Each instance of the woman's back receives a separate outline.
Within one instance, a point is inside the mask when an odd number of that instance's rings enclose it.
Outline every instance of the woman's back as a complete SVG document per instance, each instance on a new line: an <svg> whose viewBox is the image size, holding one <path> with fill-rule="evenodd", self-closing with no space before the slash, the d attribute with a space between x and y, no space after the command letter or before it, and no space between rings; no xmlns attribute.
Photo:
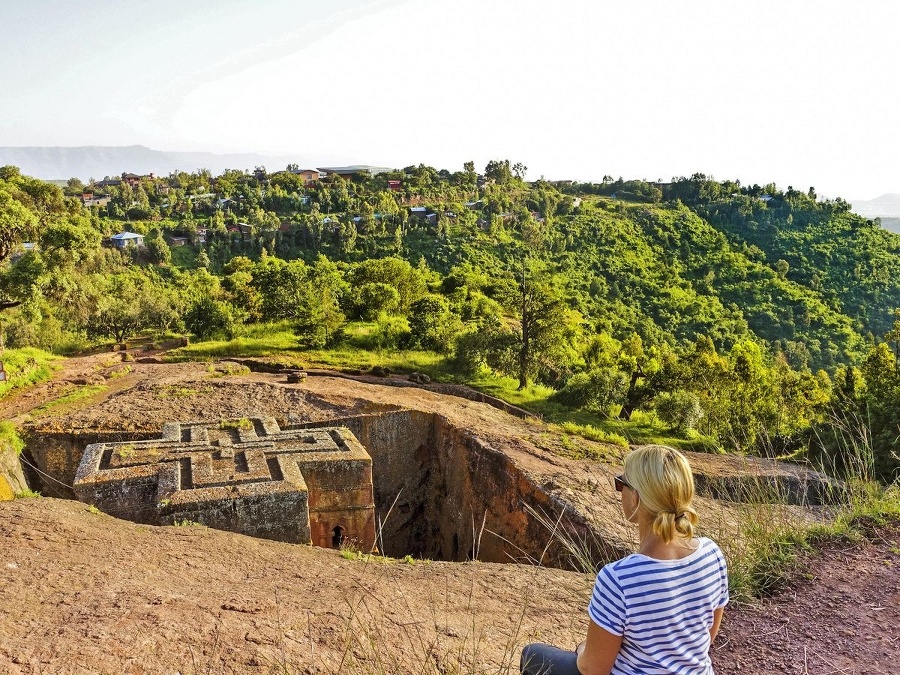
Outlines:
<svg viewBox="0 0 900 675"><path fill-rule="evenodd" d="M598 575L588 610L592 621L611 633L622 636L622 645L612 670L613 674L711 673L711 663L708 655L714 611L728 602L728 586L726 565L719 547L709 539L699 538L697 550L680 559L660 560L640 554L633 554L604 567Z"/></svg>
<svg viewBox="0 0 900 675"><path fill-rule="evenodd" d="M598 575L588 609L590 618L586 638L573 652L538 643L523 648L520 668L523 675L666 675L712 675L709 648L719 628L728 599L727 566L719 546L707 538L693 538L699 515L692 504L695 490L693 475L686 457L672 447L647 444L626 455L623 473L615 477L612 484L620 494L624 519L638 526L639 552L604 567Z"/></svg>

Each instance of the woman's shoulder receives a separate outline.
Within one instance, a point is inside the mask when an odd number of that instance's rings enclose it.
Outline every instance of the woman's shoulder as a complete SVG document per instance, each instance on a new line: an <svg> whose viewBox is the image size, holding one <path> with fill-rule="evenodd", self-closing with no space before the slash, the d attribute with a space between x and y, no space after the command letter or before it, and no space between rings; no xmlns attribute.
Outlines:
<svg viewBox="0 0 900 675"><path fill-rule="evenodd" d="M640 563L643 556L633 553L617 560L605 564L600 570L598 574L598 579L605 578L610 581L617 582L620 576L627 573L631 568Z"/></svg>
<svg viewBox="0 0 900 675"><path fill-rule="evenodd" d="M715 541L706 537L698 537L699 545L697 550L704 551L712 555L723 565L725 564L725 556L721 549Z"/></svg>
<svg viewBox="0 0 900 675"><path fill-rule="evenodd" d="M715 541L707 537L696 537L684 545L687 550L683 556L670 558L655 558L639 553L633 553L606 565L602 568L611 576L615 575L634 568L650 566L656 564L665 566L685 563L712 555L718 558L724 559L724 555Z"/></svg>
<svg viewBox="0 0 900 675"><path fill-rule="evenodd" d="M712 539L704 536L696 537L698 544L697 548L699 549L712 550L721 553L721 550L717 543Z"/></svg>

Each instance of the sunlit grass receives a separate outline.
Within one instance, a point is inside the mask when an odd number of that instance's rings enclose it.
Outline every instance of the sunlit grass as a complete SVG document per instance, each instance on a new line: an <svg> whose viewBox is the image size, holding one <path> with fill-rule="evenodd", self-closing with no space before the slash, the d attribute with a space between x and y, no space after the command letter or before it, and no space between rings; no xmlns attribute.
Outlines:
<svg viewBox="0 0 900 675"><path fill-rule="evenodd" d="M171 247L171 264L179 269L187 271L193 270L197 268L197 260L198 250L196 246L190 245L179 246Z"/></svg>
<svg viewBox="0 0 900 675"><path fill-rule="evenodd" d="M618 434L601 429L592 425L581 425L571 422L565 422L558 426L565 433L571 435L577 435L590 440L607 443L627 447L628 443L626 438Z"/></svg>
<svg viewBox="0 0 900 675"><path fill-rule="evenodd" d="M0 449L10 451L18 455L25 448L25 443L19 435L15 426L11 421L0 421Z"/></svg>
<svg viewBox="0 0 900 675"><path fill-rule="evenodd" d="M62 358L39 349L33 348L4 350L2 357L2 361L6 375L5 381L0 381L0 398L6 395L13 389L27 387L49 379Z"/></svg>
<svg viewBox="0 0 900 675"><path fill-rule="evenodd" d="M377 366L399 373L424 372L434 379L441 379L440 375L446 372L446 357L432 352L414 350L390 352L380 352L348 347L340 347L333 349L302 352L310 367L321 367L342 370L356 370L365 371Z"/></svg>
<svg viewBox="0 0 900 675"><path fill-rule="evenodd" d="M273 324L261 324L245 327L240 334L231 339L212 340L197 342L169 352L166 358L178 361L205 360L221 358L278 356L284 354L296 354L300 352L295 335L287 323L277 323Z"/></svg>
<svg viewBox="0 0 900 675"><path fill-rule="evenodd" d="M207 360L221 358L256 358L269 357L287 366L330 369L367 371L377 366L399 373L423 372L435 379L451 379L446 356L429 351L409 350L380 350L363 347L374 325L361 322L349 324L345 330L346 337L340 344L326 349L304 350L299 347L296 336L287 322L245 327L239 335L229 340L212 340L195 343L169 352L167 359L175 361Z"/></svg>
<svg viewBox="0 0 900 675"><path fill-rule="evenodd" d="M502 399L514 405L519 406L543 416L545 412L545 405L549 396L554 392L553 388L538 384L531 384L521 390L518 389L518 380L514 378L481 373L467 382L471 386L485 393Z"/></svg>
<svg viewBox="0 0 900 675"><path fill-rule="evenodd" d="M712 439L698 434L693 434L688 438L674 436L670 427L663 422L652 412L635 411L630 420L608 419L598 425L607 432L617 433L628 439L632 445L655 444L667 445L685 451L708 452L719 452L719 447Z"/></svg>

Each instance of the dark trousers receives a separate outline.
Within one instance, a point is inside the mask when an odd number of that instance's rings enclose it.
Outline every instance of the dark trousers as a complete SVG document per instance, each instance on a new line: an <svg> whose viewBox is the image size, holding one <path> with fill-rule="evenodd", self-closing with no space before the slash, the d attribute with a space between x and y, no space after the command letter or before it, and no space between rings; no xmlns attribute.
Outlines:
<svg viewBox="0 0 900 675"><path fill-rule="evenodd" d="M574 651L563 650L546 644L529 644L522 650L520 668L522 675L580 675L576 662L576 655Z"/></svg>

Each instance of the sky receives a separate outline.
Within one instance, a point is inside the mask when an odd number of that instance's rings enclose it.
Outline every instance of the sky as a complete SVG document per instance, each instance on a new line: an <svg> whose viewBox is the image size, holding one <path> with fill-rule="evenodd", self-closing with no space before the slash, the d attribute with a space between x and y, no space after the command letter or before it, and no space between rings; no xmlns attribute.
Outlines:
<svg viewBox="0 0 900 675"><path fill-rule="evenodd" d="M721 179L815 190L820 195L864 200L900 190L900 39L900 3L866 0L762 0L738 3L719 0L543 0L156 0L152 2L33 0L0 0L0 146L145 145L157 150L244 152L396 167L422 163L456 171L471 159L480 168L493 158L526 164L529 178L600 180L605 176L659 180L700 172Z"/></svg>

